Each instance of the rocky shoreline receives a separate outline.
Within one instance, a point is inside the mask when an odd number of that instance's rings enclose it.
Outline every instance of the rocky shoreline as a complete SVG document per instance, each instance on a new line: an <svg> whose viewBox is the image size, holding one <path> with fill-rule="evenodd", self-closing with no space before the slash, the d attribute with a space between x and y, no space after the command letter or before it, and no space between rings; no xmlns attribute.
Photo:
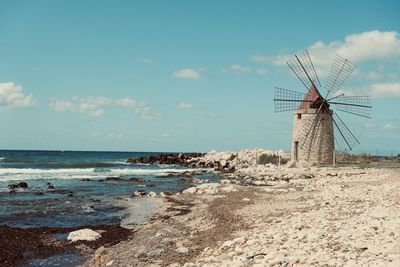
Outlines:
<svg viewBox="0 0 400 267"><path fill-rule="evenodd" d="M272 163L258 164L259 151L246 151L233 157L224 151L224 158L219 158L215 168L219 170L221 165L235 166L235 171L231 172L218 171L222 177L221 183L205 183L185 190L181 193L161 198L164 204L157 214L149 221L135 228L135 233L130 238L115 245L103 248L94 255L84 266L273 266L400 266L400 165L393 168L362 168L358 167L334 168L323 167L293 168L289 165L281 166ZM188 158L188 162L207 162L212 157L217 157L217 151L193 160ZM246 154L248 161L239 156ZM231 163L224 165L224 160Z"/></svg>

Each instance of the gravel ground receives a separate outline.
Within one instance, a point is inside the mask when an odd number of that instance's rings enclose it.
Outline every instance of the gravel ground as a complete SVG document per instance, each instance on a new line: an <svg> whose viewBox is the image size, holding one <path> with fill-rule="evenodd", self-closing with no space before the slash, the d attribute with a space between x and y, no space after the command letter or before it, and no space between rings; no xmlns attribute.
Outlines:
<svg viewBox="0 0 400 267"><path fill-rule="evenodd" d="M211 184L185 190L182 194L164 198L164 205L152 220L135 228L130 239L109 247L98 249L92 259L87 262L85 266L334 266L400 266L400 169L317 168L301 169L301 175L293 175L294 169L273 170L284 180L273 180L273 175L247 172L247 181L253 177L265 179L259 186L243 186L229 183L230 180L224 180L225 184L219 185Z"/></svg>

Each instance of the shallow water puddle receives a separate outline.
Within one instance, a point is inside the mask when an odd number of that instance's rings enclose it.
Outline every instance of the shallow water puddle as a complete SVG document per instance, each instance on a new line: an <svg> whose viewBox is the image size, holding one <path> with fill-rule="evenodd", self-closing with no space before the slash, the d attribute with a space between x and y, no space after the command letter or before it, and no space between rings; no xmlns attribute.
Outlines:
<svg viewBox="0 0 400 267"><path fill-rule="evenodd" d="M59 254L43 259L32 259L23 264L23 266L49 266L47 267L55 266L70 267L74 267L82 263L87 258L79 254L70 252L65 252L67 253Z"/></svg>

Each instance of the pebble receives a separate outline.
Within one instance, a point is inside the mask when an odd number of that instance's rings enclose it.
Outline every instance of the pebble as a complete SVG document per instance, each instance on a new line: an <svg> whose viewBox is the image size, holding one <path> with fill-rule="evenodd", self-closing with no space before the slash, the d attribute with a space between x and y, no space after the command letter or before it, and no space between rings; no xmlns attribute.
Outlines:
<svg viewBox="0 0 400 267"><path fill-rule="evenodd" d="M175 252L182 253L184 254L189 252L189 249L185 247L179 247L175 250L177 251Z"/></svg>

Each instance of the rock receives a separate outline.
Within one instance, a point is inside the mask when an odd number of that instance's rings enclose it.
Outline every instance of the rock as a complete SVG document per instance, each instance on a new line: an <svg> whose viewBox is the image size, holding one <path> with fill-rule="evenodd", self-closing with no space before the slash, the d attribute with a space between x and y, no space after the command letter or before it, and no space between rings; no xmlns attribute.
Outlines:
<svg viewBox="0 0 400 267"><path fill-rule="evenodd" d="M378 219L382 219L386 218L389 214L390 211L386 208L382 207L376 207L378 208L371 209L369 213L372 218Z"/></svg>
<svg viewBox="0 0 400 267"><path fill-rule="evenodd" d="M247 239L244 237L237 237L239 238L235 238L233 241L238 244L240 245L244 245L246 243Z"/></svg>
<svg viewBox="0 0 400 267"><path fill-rule="evenodd" d="M138 190L134 192L133 195L133 196L137 197L140 197L146 195L146 192L143 190Z"/></svg>
<svg viewBox="0 0 400 267"><path fill-rule="evenodd" d="M120 181L125 180L119 177L107 177L103 180L108 181Z"/></svg>
<svg viewBox="0 0 400 267"><path fill-rule="evenodd" d="M104 246L102 246L98 248L95 252L95 256L98 256L107 254L107 252Z"/></svg>
<svg viewBox="0 0 400 267"><path fill-rule="evenodd" d="M17 184L12 184L8 185L8 188L11 189L17 189L21 188L23 189L28 188L28 184L25 182L21 182Z"/></svg>
<svg viewBox="0 0 400 267"><path fill-rule="evenodd" d="M75 231L69 233L67 239L68 240L72 242L81 241L94 241L102 237L100 236L102 235L97 232L87 228L83 229Z"/></svg>
<svg viewBox="0 0 400 267"><path fill-rule="evenodd" d="M143 178L134 177L128 178L112 177L106 177L105 180L106 181L124 182L143 182L146 180Z"/></svg>
<svg viewBox="0 0 400 267"><path fill-rule="evenodd" d="M242 200L246 202L252 201L248 198L243 198Z"/></svg>
<svg viewBox="0 0 400 267"><path fill-rule="evenodd" d="M175 251L179 253L188 253L189 251L189 249L185 247L178 247Z"/></svg>
<svg viewBox="0 0 400 267"><path fill-rule="evenodd" d="M162 233L158 232L155 234L155 237L161 237L162 235Z"/></svg>
<svg viewBox="0 0 400 267"><path fill-rule="evenodd" d="M238 190L233 186L228 186L220 188L221 191L229 193L230 192L237 192Z"/></svg>
<svg viewBox="0 0 400 267"><path fill-rule="evenodd" d="M28 188L28 184L25 182L20 182L20 184L19 182L17 186L20 188Z"/></svg>
<svg viewBox="0 0 400 267"><path fill-rule="evenodd" d="M131 158L127 160L127 163L132 164L162 164L175 165L184 166L186 167L190 165L192 159L200 157L204 155L203 153L162 153L160 154L155 156L143 157L135 158Z"/></svg>
<svg viewBox="0 0 400 267"><path fill-rule="evenodd" d="M264 188L264 191L268 193L273 193L275 190L272 188Z"/></svg>
<svg viewBox="0 0 400 267"><path fill-rule="evenodd" d="M95 255L93 259L90 263L90 266L94 266L92 267L98 266L102 266L106 265L106 263L110 262L110 259L108 255L107 250L103 247L105 246L102 246L95 251Z"/></svg>
<svg viewBox="0 0 400 267"><path fill-rule="evenodd" d="M129 181L134 182L143 182L146 180L144 178L132 177L128 179Z"/></svg>
<svg viewBox="0 0 400 267"><path fill-rule="evenodd" d="M163 249L158 249L156 250L150 251L145 254L149 257L155 257L160 256L163 251Z"/></svg>
<svg viewBox="0 0 400 267"><path fill-rule="evenodd" d="M44 195L44 193L40 191L39 192L35 192L35 195L41 196L39 195Z"/></svg>
<svg viewBox="0 0 400 267"><path fill-rule="evenodd" d="M51 190L56 188L49 182L47 182L47 189L51 189Z"/></svg>
<svg viewBox="0 0 400 267"><path fill-rule="evenodd" d="M231 240L227 240L229 241L225 241L222 245L221 248L224 248L233 246L235 243L235 241Z"/></svg>
<svg viewBox="0 0 400 267"><path fill-rule="evenodd" d="M148 197L152 197L153 198L157 196L157 193L156 193L152 191L148 193Z"/></svg>
<svg viewBox="0 0 400 267"><path fill-rule="evenodd" d="M182 193L187 194L192 194L196 193L197 189L196 187L192 187L190 188L189 188L183 191Z"/></svg>

